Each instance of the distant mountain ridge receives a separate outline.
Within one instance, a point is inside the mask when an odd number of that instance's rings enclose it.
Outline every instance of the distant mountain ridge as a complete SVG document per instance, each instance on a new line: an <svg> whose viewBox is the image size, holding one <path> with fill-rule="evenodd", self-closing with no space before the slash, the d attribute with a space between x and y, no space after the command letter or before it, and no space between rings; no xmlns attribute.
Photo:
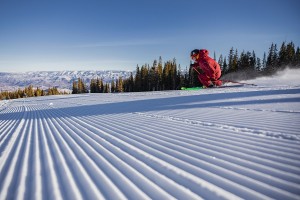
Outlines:
<svg viewBox="0 0 300 200"><path fill-rule="evenodd" d="M129 77L132 71L113 70L88 70L84 71L83 70L79 71L33 71L16 73L12 73L0 72L0 91L8 90L9 91L15 90L19 88L23 88L31 85L34 87L38 87L42 89L47 89L50 87L57 87L61 89L71 89L73 81L75 81L79 78L83 79L88 86L89 86L91 79L102 78L104 82L108 82L109 83L113 80L115 80L121 77L124 79Z"/></svg>

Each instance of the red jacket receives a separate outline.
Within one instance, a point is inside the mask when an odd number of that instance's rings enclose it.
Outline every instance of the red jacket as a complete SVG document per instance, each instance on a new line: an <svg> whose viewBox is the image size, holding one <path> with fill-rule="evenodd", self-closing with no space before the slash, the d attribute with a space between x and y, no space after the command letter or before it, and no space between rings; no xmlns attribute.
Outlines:
<svg viewBox="0 0 300 200"><path fill-rule="evenodd" d="M200 54L198 59L196 61L196 67L198 67L203 71L205 75L209 77L210 79L215 80L219 79L221 75L221 70L219 65L215 60L208 56L209 55L209 51L205 49L201 49L199 53Z"/></svg>

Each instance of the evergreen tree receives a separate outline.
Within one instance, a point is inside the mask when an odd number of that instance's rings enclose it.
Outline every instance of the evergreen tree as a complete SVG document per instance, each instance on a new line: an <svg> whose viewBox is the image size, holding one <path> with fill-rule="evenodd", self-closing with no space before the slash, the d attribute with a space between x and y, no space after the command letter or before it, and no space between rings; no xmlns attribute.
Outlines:
<svg viewBox="0 0 300 200"><path fill-rule="evenodd" d="M42 90L37 87L37 88L34 93L34 94L36 97L41 96L42 96ZM19 96L18 98L20 98Z"/></svg>
<svg viewBox="0 0 300 200"><path fill-rule="evenodd" d="M110 87L108 83L107 82L104 86L103 92L106 93L110 93L111 92Z"/></svg>
<svg viewBox="0 0 300 200"><path fill-rule="evenodd" d="M177 83L178 85L177 80L178 80L177 75L177 65L176 60L174 57L173 60L171 67L172 67L171 69L172 81L172 85L171 89L174 90L177 88Z"/></svg>
<svg viewBox="0 0 300 200"><path fill-rule="evenodd" d="M228 73L228 66L226 60L226 58L224 58L223 65L223 72L224 74Z"/></svg>
<svg viewBox="0 0 300 200"><path fill-rule="evenodd" d="M238 58L239 60L238 55L238 50L236 49L233 59L232 67L232 71L237 71L238 69Z"/></svg>
<svg viewBox="0 0 300 200"><path fill-rule="evenodd" d="M286 47L285 42L283 42L280 49L279 54L279 64L280 66L284 66L288 64L287 52L287 48Z"/></svg>
<svg viewBox="0 0 300 200"><path fill-rule="evenodd" d="M265 70L266 68L266 64L267 62L266 57L266 53L264 52L262 64L262 70Z"/></svg>
<svg viewBox="0 0 300 200"><path fill-rule="evenodd" d="M135 88L134 89L135 92L139 92L142 91L142 76L139 66L137 65L136 69L136 73L134 83Z"/></svg>
<svg viewBox="0 0 300 200"><path fill-rule="evenodd" d="M186 67L184 75L184 87L189 87L190 86L189 81L189 71L187 67Z"/></svg>
<svg viewBox="0 0 300 200"><path fill-rule="evenodd" d="M78 92L79 94L83 93L84 88L83 83L81 79L82 78L78 78L77 86L78 84L77 88L78 86Z"/></svg>
<svg viewBox="0 0 300 200"><path fill-rule="evenodd" d="M73 80L72 89L72 94L78 94L78 84L74 81Z"/></svg>
<svg viewBox="0 0 300 200"><path fill-rule="evenodd" d="M164 66L163 71L163 86L164 90L171 90L172 86L172 65L171 61L167 61Z"/></svg>
<svg viewBox="0 0 300 200"><path fill-rule="evenodd" d="M34 92L33 87L32 85L27 86L29 87L25 87L25 93L27 97L33 97L34 96Z"/></svg>
<svg viewBox="0 0 300 200"><path fill-rule="evenodd" d="M147 91L151 90L149 88L149 71L146 63L145 66L144 64L141 68L141 91Z"/></svg>
<svg viewBox="0 0 300 200"><path fill-rule="evenodd" d="M250 66L251 70L255 70L256 68L256 64L257 60L256 55L254 51L252 51L252 54L250 56ZM249 53L250 55L250 52Z"/></svg>
<svg viewBox="0 0 300 200"><path fill-rule="evenodd" d="M119 92L123 92L123 80L121 76L120 76L118 80L118 84L116 85L117 87L117 91Z"/></svg>
<svg viewBox="0 0 300 200"><path fill-rule="evenodd" d="M262 69L261 61L259 57L257 57L256 65L255 68L257 71L261 71Z"/></svg>
<svg viewBox="0 0 300 200"><path fill-rule="evenodd" d="M149 82L150 86L149 89L153 91L156 91L157 89L158 76L157 71L157 62L158 61L154 60L153 64L149 71Z"/></svg>
<svg viewBox="0 0 300 200"><path fill-rule="evenodd" d="M289 42L291 43L287 44L286 50L287 62L286 64L289 65L293 65L295 57L295 46L293 42Z"/></svg>
<svg viewBox="0 0 300 200"><path fill-rule="evenodd" d="M266 72L269 73L274 73L275 71L278 67L278 58L277 49L277 45L272 43L270 48L269 49L269 53L267 59L266 68Z"/></svg>
<svg viewBox="0 0 300 200"><path fill-rule="evenodd" d="M223 58L222 54L221 54L218 60L218 64L220 65L221 71L224 71L223 64Z"/></svg>
<svg viewBox="0 0 300 200"><path fill-rule="evenodd" d="M128 92L133 92L134 90L134 80L132 72L129 78L128 88Z"/></svg>
<svg viewBox="0 0 300 200"><path fill-rule="evenodd" d="M162 90L163 80L163 68L162 59L160 55L158 63L157 70L158 77L157 90Z"/></svg>
<svg viewBox="0 0 300 200"><path fill-rule="evenodd" d="M248 50L246 53L243 51L240 56L239 60L238 61L238 65L237 69L247 71L253 71L255 68L256 61L256 57L254 52L252 52L252 55Z"/></svg>
<svg viewBox="0 0 300 200"><path fill-rule="evenodd" d="M82 79L80 78L78 78L78 84L77 82L78 86L78 93L85 93L85 86Z"/></svg>
<svg viewBox="0 0 300 200"><path fill-rule="evenodd" d="M78 77L77 81L78 93L81 94L83 90L83 85L80 77L79 79Z"/></svg>
<svg viewBox="0 0 300 200"><path fill-rule="evenodd" d="M238 66L240 67L237 67L241 70L245 70L249 68L249 59L248 55L243 52L245 51L243 51L240 56L240 58L238 62Z"/></svg>
<svg viewBox="0 0 300 200"><path fill-rule="evenodd" d="M99 93L103 93L104 91L104 85L102 77L101 79L97 78L96 85L96 92Z"/></svg>
<svg viewBox="0 0 300 200"><path fill-rule="evenodd" d="M182 88L180 87L186 86L185 83L185 76L181 69L181 67L179 64L178 67L176 79L176 90Z"/></svg>
<svg viewBox="0 0 300 200"><path fill-rule="evenodd" d="M235 53L234 52L233 48L231 48L228 59L229 62L228 67L228 72L234 72L238 70L238 52L236 48Z"/></svg>
<svg viewBox="0 0 300 200"><path fill-rule="evenodd" d="M191 66L190 64L189 73L189 85L188 85L189 87L202 86L202 85L199 81L198 77L198 73L196 72L195 71Z"/></svg>
<svg viewBox="0 0 300 200"><path fill-rule="evenodd" d="M90 93L96 93L96 89L97 87L95 79L91 79L90 86Z"/></svg>
<svg viewBox="0 0 300 200"><path fill-rule="evenodd" d="M295 54L295 58L294 61L293 66L300 67L300 49L298 46Z"/></svg>
<svg viewBox="0 0 300 200"><path fill-rule="evenodd" d="M274 49L273 60L272 58L273 62L274 67L278 67L278 55L277 44L274 45Z"/></svg>
<svg viewBox="0 0 300 200"><path fill-rule="evenodd" d="M229 52L228 61L228 72L232 71L233 67L234 59L234 52L233 47L232 47Z"/></svg>
<svg viewBox="0 0 300 200"><path fill-rule="evenodd" d="M119 87L119 79L116 79L115 86L115 92L120 92L119 89L118 85Z"/></svg>
<svg viewBox="0 0 300 200"><path fill-rule="evenodd" d="M110 90L112 93L116 92L116 88L114 78L111 82L111 86Z"/></svg>

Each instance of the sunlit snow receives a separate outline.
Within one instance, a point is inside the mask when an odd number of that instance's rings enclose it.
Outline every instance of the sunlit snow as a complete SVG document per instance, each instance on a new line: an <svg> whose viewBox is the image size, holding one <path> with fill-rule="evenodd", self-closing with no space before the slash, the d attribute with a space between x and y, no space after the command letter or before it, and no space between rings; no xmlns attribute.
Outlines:
<svg viewBox="0 0 300 200"><path fill-rule="evenodd" d="M207 89L196 91L167 91L151 92L52 96L4 101L0 101L0 199L157 199L300 199L300 91L299 70L287 70L271 78L263 78L248 81L259 86L230 87Z"/></svg>

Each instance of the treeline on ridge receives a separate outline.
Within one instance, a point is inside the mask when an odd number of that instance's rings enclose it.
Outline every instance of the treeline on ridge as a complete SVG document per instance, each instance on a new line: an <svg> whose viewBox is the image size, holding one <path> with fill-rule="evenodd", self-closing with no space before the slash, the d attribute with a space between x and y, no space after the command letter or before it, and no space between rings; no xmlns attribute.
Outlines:
<svg viewBox="0 0 300 200"><path fill-rule="evenodd" d="M31 85L28 86L23 89L19 89L15 91L1 91L0 94L0 100L7 99L14 99L30 97L34 97L52 95L58 95L69 94L66 92L59 92L57 88L55 87L50 88L46 90L43 90L39 88L35 88Z"/></svg>

